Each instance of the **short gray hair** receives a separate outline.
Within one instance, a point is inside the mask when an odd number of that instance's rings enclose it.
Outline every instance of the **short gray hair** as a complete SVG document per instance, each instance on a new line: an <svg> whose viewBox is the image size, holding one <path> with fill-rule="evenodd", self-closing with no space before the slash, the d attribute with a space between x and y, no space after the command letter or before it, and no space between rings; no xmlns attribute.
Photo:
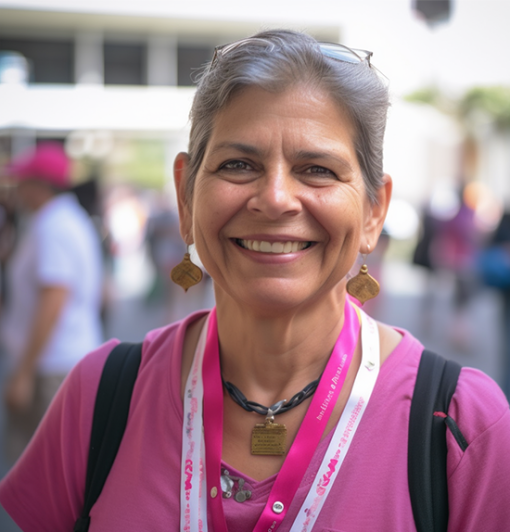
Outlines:
<svg viewBox="0 0 510 532"><path fill-rule="evenodd" d="M197 89L190 114L191 128L189 143L190 164L187 185L188 200L192 197L195 180L211 136L215 118L218 112L225 107L241 89L254 86L273 92L281 92L296 85L305 84L324 90L350 117L356 129L354 143L358 160L363 176L368 197L374 202L383 177L383 143L389 99L387 86L367 61L354 64L333 59L323 54L317 41L309 35L288 30L275 30L258 33L238 46L233 46L224 54L220 54L199 73Z"/></svg>

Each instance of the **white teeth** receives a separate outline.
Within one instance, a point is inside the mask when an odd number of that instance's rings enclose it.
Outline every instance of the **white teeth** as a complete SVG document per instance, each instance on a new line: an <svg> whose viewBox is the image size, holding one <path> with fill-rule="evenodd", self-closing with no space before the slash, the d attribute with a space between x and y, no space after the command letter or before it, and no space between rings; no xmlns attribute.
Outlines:
<svg viewBox="0 0 510 532"><path fill-rule="evenodd" d="M241 240L242 244L246 249L266 253L272 253L276 254L296 252L301 250L307 247L309 243L301 241L274 242L272 243L266 241L246 240Z"/></svg>

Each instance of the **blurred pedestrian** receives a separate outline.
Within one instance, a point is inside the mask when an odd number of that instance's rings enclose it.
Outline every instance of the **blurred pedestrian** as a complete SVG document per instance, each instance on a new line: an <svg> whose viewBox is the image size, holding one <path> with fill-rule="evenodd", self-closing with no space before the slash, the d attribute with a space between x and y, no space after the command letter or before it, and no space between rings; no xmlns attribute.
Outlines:
<svg viewBox="0 0 510 532"><path fill-rule="evenodd" d="M450 342L457 350L466 351L471 347L472 325L470 319L470 306L478 288L476 270L476 261L482 236L477 224L475 208L466 200L465 188L463 185L459 190L439 189L431 200L431 205L426 207L422 214L422 228L413 255L413 264L423 267L427 275L428 288L423 303L423 313L424 331L430 332L435 294L439 291L433 287L443 273L447 273L452 282L452 296L453 310L451 319L448 323L448 334Z"/></svg>
<svg viewBox="0 0 510 532"><path fill-rule="evenodd" d="M464 193L464 186L458 192L458 206L452 216L438 219L436 223L436 232L431 247L432 260L436 268L450 272L453 276L453 310L452 321L449 325L450 330L449 334L451 343L458 349L465 351L469 349L472 344L471 340L472 326L469 316L469 306L477 290L475 263L480 244L480 233L476 224L474 209L466 203Z"/></svg>
<svg viewBox="0 0 510 532"><path fill-rule="evenodd" d="M502 316L501 325L502 337L501 335L503 358L503 372L502 387L508 398L510 398L510 210L508 207L503 215L487 249L482 255L483 259L480 264L483 281L489 286L498 289L502 298Z"/></svg>
<svg viewBox="0 0 510 532"><path fill-rule="evenodd" d="M5 400L7 408L6 458L13 462L26 446L62 380L79 359L102 342L100 314L102 275L102 263L99 237L90 218L70 191L70 165L61 144L48 142L39 144L34 150L15 159L7 169L7 173L17 184L17 206L27 218L26 226L7 266L7 281L9 285L9 298L1 321L1 340L9 359L10 373L5 389Z"/></svg>
<svg viewBox="0 0 510 532"><path fill-rule="evenodd" d="M159 205L154 206L147 220L145 237L148 245L149 253L155 272L154 282L147 295L147 302L173 302L177 286L170 281L170 272L181 260L186 247L183 243L179 231L179 222L178 213L162 199Z"/></svg>

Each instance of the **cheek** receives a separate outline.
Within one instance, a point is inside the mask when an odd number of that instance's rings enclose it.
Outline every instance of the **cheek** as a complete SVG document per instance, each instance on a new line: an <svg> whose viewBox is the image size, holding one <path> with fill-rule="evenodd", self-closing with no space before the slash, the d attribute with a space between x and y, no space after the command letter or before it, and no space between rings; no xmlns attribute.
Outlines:
<svg viewBox="0 0 510 532"><path fill-rule="evenodd" d="M239 192L239 187L234 187L226 182L212 181L198 183L195 191L194 200L194 211L193 222L197 237L201 234L216 238L221 230L232 219L242 206L242 199Z"/></svg>
<svg viewBox="0 0 510 532"><path fill-rule="evenodd" d="M315 208L315 217L330 235L332 239L341 239L350 238L360 234L363 222L364 216L363 202L359 200L359 194L354 190L350 190L339 193L325 192L316 197Z"/></svg>

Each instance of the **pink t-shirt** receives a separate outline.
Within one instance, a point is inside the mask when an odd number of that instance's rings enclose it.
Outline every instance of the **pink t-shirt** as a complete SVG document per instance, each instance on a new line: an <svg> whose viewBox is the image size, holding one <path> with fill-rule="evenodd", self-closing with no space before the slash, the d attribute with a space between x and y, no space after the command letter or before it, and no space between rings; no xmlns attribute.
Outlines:
<svg viewBox="0 0 510 532"><path fill-rule="evenodd" d="M91 512L90 532L177 532L179 528L179 488L181 452L182 403L180 397L180 360L185 327L203 314L195 313L183 321L149 333L144 341L142 360L134 391L127 427L116 459L100 497ZM408 333L402 331L402 341L383 365L370 402L332 489L314 528L314 532L415 532L407 479L407 440L409 411L422 345ZM81 361L69 375L24 455L0 485L0 502L24 531L70 532L82 506L91 425L95 397L104 361L116 341L110 341ZM490 378L476 370L464 367L448 413L457 421L470 446L463 453L448 431L448 468L450 507L450 532L510 531L510 410L504 395ZM251 499L241 503L232 498L223 500L228 529L233 532L251 532L263 508L275 477L257 482L224 464L231 474L245 479L244 489L252 491ZM306 496L329 441L328 435L318 447L279 532L289 532L295 516Z"/></svg>

